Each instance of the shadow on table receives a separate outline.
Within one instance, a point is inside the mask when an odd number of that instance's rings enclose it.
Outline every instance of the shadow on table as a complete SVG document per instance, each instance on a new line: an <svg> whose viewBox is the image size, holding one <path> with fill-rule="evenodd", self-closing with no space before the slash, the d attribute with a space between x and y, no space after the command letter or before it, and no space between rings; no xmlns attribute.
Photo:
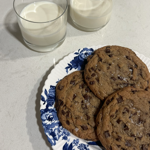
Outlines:
<svg viewBox="0 0 150 150"><path fill-rule="evenodd" d="M3 47L1 50L3 59L7 54L8 59L12 59L12 60L20 58L24 57L23 58L35 56L39 56L47 54L48 53L42 53L36 52L32 50L28 47L26 45L23 40L23 39L19 26L17 22L17 18L15 13L13 9L11 9L6 15L5 17L4 24L5 29L0 30L0 38L2 39L1 43L7 43L5 47L7 47L4 49ZM9 48L9 46L11 48L11 52ZM2 37L5 36L5 38ZM50 53L54 51L49 52Z"/></svg>
<svg viewBox="0 0 150 150"><path fill-rule="evenodd" d="M46 134L45 136L44 130L42 126L42 123L40 115L40 101L41 97L42 89L47 78L47 77L51 71L54 67L52 66L45 74L41 81L36 83L36 84L31 92L31 94L29 98L29 100L27 104L26 118L27 124L26 124L30 142L32 143L32 146L34 150L39 150L43 149L45 150L49 149L52 150L51 146L47 139ZM39 140L39 137L43 137L41 138ZM36 100L35 98L36 96Z"/></svg>
<svg viewBox="0 0 150 150"><path fill-rule="evenodd" d="M24 42L22 37L20 29L18 24L17 21L14 10L12 8L7 14L5 17L5 27L8 32L12 35L26 47L27 47ZM12 22L14 23L11 23Z"/></svg>
<svg viewBox="0 0 150 150"><path fill-rule="evenodd" d="M0 31L0 36L1 50L0 48L1 56L1 61L12 60L14 60L22 58L37 56L45 55L45 53L38 53L32 50L26 46L23 40L20 29L18 25L16 17L14 12L12 8L6 15L5 18L4 23L4 27L3 29L3 25Z"/></svg>

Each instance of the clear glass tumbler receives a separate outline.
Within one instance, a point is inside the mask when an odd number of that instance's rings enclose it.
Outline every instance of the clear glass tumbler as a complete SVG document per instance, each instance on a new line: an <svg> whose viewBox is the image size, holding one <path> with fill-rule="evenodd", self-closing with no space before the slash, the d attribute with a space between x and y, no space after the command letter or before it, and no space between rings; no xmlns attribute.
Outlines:
<svg viewBox="0 0 150 150"><path fill-rule="evenodd" d="M82 30L89 31L95 31L100 29L106 25L110 19L112 8L112 0L70 0L70 15L74 24L79 28Z"/></svg>
<svg viewBox="0 0 150 150"><path fill-rule="evenodd" d="M18 23L24 40L27 46L33 50L40 52L46 52L54 50L57 47L62 44L62 43L65 39L66 35L67 17L68 4L67 0L14 0L13 4L14 10L16 14Z"/></svg>

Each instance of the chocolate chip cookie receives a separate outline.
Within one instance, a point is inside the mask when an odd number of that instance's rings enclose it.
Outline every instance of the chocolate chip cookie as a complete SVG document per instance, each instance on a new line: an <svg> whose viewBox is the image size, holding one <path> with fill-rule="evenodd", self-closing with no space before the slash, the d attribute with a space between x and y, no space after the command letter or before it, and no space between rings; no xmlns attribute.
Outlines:
<svg viewBox="0 0 150 150"><path fill-rule="evenodd" d="M121 90L111 95L106 99L102 108L98 114L96 119L97 129L97 135L99 139L103 145L106 149L107 150L150 150L150 90L138 90L134 88L130 87L126 87Z"/></svg>
<svg viewBox="0 0 150 150"><path fill-rule="evenodd" d="M58 83L56 87L56 103L55 105L59 119L62 124L62 126L71 132L78 137L84 139L88 140L97 141L98 139L96 133L96 127L95 122L96 116L99 111L99 109L101 102L90 90L87 86L85 82L83 80L83 71L77 71L67 76Z"/></svg>
<svg viewBox="0 0 150 150"><path fill-rule="evenodd" d="M108 96L114 92L118 90L127 86L132 86L136 88L138 88L145 89L149 87L149 81L150 77L149 72L147 67L136 55L133 51L127 48L118 46L105 46L95 51L93 56L89 56L93 58L87 58L88 62L86 66L85 65L84 76L85 80L88 86L94 94L102 100L103 100Z"/></svg>

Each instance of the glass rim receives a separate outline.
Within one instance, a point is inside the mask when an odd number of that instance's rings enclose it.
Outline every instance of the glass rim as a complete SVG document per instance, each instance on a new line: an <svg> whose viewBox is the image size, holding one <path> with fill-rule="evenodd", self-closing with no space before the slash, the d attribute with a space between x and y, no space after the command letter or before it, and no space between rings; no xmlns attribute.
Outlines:
<svg viewBox="0 0 150 150"><path fill-rule="evenodd" d="M15 5L15 1L17 0L13 0L13 8L17 16L22 19L28 22L35 23L48 23L52 22L56 20L62 16L63 16L66 11L67 11L68 7L68 0L66 0L66 7L62 13L61 14L61 15L54 19L49 21L41 22L37 22L29 20L26 19L20 16L21 15L17 13L19 12L16 11Z"/></svg>

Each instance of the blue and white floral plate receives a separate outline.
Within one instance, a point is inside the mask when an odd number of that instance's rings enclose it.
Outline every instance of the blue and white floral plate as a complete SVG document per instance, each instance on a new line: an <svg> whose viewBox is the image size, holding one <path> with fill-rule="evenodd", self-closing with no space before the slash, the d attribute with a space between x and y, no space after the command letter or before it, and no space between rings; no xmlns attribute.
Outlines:
<svg viewBox="0 0 150 150"><path fill-rule="evenodd" d="M84 68L86 61L87 56L91 55L95 49L102 47L103 46L93 46L90 48L84 48L74 52L65 57L65 58L58 63L48 76L42 91L40 105L41 105L40 109L41 115L42 124L46 135L47 135L48 140L52 146L53 150L102 150L103 148L100 143L101 142L97 142L87 141L79 138L70 133L69 131L63 128L59 120L58 119L56 109L54 108L55 98L55 89L57 82L66 76L66 75L71 73L77 70L81 70L84 69ZM136 53L143 61L147 66L150 72L150 59L136 52Z"/></svg>

